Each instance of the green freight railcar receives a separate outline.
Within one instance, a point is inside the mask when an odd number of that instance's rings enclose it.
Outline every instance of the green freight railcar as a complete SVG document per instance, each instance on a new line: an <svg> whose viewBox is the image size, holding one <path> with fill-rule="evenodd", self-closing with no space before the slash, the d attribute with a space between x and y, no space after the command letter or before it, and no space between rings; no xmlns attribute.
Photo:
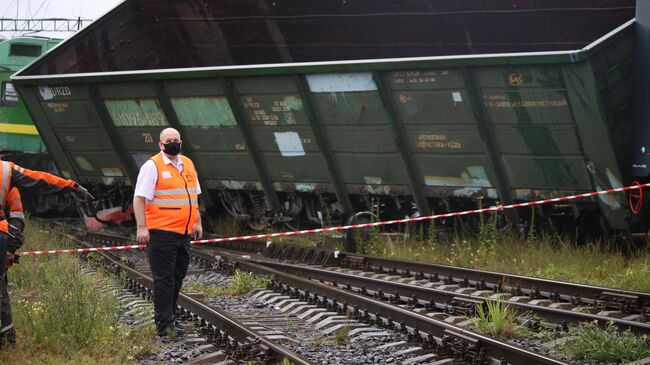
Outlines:
<svg viewBox="0 0 650 365"><path fill-rule="evenodd" d="M323 223L332 217L349 217L379 201L384 217L463 209L477 204L512 203L629 185L632 73L634 53L634 1L533 1L455 2L427 0L399 3L390 1L322 2L311 4L295 1L220 1L216 2L129 0L17 74L13 79L63 175L85 183L133 185L140 165L157 150L158 132L169 125L182 131L185 153L195 160L209 204L221 203L233 215L259 228L267 221ZM606 227L626 231L634 224L624 193L547 207L537 214L590 230L599 216Z"/></svg>

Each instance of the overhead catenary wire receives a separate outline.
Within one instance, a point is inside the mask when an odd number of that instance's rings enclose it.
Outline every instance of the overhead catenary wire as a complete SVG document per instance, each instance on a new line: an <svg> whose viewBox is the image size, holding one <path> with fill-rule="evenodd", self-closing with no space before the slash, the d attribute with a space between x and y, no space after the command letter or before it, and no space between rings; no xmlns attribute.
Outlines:
<svg viewBox="0 0 650 365"><path fill-rule="evenodd" d="M85 5L82 0L58 0L54 9L50 10L52 0L28 0L26 4L24 0L21 5L19 0L9 0L6 8L3 3L0 9L2 13L0 24L0 37L11 38L26 36L36 33L42 37L66 38L80 29L79 24L83 27L100 15L107 9L116 5L123 0L95 0Z"/></svg>

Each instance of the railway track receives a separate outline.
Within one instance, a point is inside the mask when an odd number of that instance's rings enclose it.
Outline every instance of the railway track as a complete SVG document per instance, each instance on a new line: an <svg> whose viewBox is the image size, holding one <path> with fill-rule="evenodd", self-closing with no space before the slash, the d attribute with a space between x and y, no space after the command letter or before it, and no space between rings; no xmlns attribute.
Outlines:
<svg viewBox="0 0 650 365"><path fill-rule="evenodd" d="M194 259L207 267L230 271L239 268L252 272L274 276L277 280L272 287L277 293L272 290L260 292L259 297L282 310L298 310L295 314L300 315L301 309L321 322L330 321L334 330L355 322L372 327L371 331L395 331L403 333L415 346L410 347L416 356L414 364L423 361L440 361L447 359L470 363L529 364L564 364L562 361L472 332L454 324L440 320L411 309L354 292L289 273L255 262L222 252L215 256L212 248L201 247L196 249ZM85 238L99 244L122 244L126 241L123 237L91 234L86 234ZM393 344L402 344L401 340Z"/></svg>
<svg viewBox="0 0 650 365"><path fill-rule="evenodd" d="M584 321L596 321L602 325L612 322L622 329L630 329L640 334L650 334L650 324L646 323L650 318L650 294L501 273L480 270L348 253L337 253L325 250L297 246L274 244L259 242L231 242L218 246L223 249L230 249L234 252L258 253L255 258L258 262L327 281L355 285L373 293L381 290L388 300L396 291L403 297L416 298L425 306L451 309L466 314L467 309L474 307L475 302L487 299L500 299L508 301L512 306L523 311L532 311L548 322L564 325Z"/></svg>
<svg viewBox="0 0 650 365"><path fill-rule="evenodd" d="M271 265L282 265L304 272L310 270L316 275L348 277L364 277L377 286L385 282L384 294L391 295L396 289L402 296L415 294L419 299L428 299L432 296L444 301L452 294L460 299L470 297L503 299L522 309L537 308L541 315L551 321L571 323L582 320L598 320L602 323L612 321L623 328L631 328L640 333L648 333L650 326L645 322L650 322L650 294L560 281L444 265L371 256L354 253L338 252L287 244L268 243L260 240L221 242L217 247L237 253L256 254L259 259ZM93 236L93 240L103 245L117 245L130 243L129 239L116 235L102 234L101 237ZM299 268L296 263L309 264ZM573 312L562 318L566 311ZM412 286L419 287L416 291ZM346 281L332 279L338 282Z"/></svg>
<svg viewBox="0 0 650 365"><path fill-rule="evenodd" d="M252 297L267 305L272 305L281 312L306 322L320 331L331 333L343 327L350 329L351 336L363 339L377 337L384 339L370 350L382 350L396 357L401 364L499 364L563 364L563 362L479 335L433 319L415 317L411 314L404 317L404 322L392 322L394 309L405 314L409 311L385 306L384 310L373 307L380 304L361 296L288 274L262 266L251 267L243 263L238 266L249 271L281 278L282 282L276 281L273 286L277 293L272 290L265 290L255 293ZM267 335L262 332L257 333L233 327L232 318L221 313L216 320L210 312L210 306L195 300L183 294L178 301L190 315L185 317L201 324L201 328L219 327L222 335L215 338L223 342L223 331L236 338L245 338L249 341ZM145 275L121 263L118 257L110 257L111 264L125 269L131 279L130 286L141 292L149 293L151 283ZM118 245L128 242L128 238L114 235L81 233L83 242L105 245ZM207 268L218 267L232 270L236 267L229 264L234 261L212 260L209 255L196 253L194 260L202 264ZM263 342L271 358L285 357L297 365L305 362L294 361L296 355ZM239 326L248 325L258 328L280 318L268 318L258 319L259 312L242 320ZM342 293L354 295L361 305L347 307L345 297L336 298ZM292 290L293 296L303 295L304 303L282 294ZM249 350L246 343L239 346ZM417 322L422 322L420 332ZM215 336L209 336L210 341L214 341ZM231 343L229 350L236 346ZM271 328L272 334L278 334Z"/></svg>
<svg viewBox="0 0 650 365"><path fill-rule="evenodd" d="M528 296L531 300L538 299L546 299L555 302L565 302L578 303L604 309L616 310L621 311L620 315L629 315L636 314L640 316L628 318L630 320L645 320L650 310L650 294L638 292L615 289L544 279L443 265L384 258L372 256L344 254L342 265L348 267L359 268L365 271L382 272L408 277L425 278L435 280L435 276L447 284L453 284L469 286L478 286L492 290L497 289L502 292ZM566 309L571 306L563 305Z"/></svg>
<svg viewBox="0 0 650 365"><path fill-rule="evenodd" d="M483 304L486 299L509 301L511 307L521 313L528 312L536 314L544 321L543 325L563 327L581 322L596 321L604 327L610 322L624 330L629 329L640 334L650 334L650 328L648 324L618 318L607 315L602 315L565 309L564 304L577 309L572 303L555 302L553 307L539 304L551 301L544 299L532 300L526 303L530 298L526 296L512 296L508 293L498 292L488 289L479 289L469 285L461 287L457 284L446 284L442 281L417 280L396 275L367 273L359 270L324 268L314 265L294 264L269 260L254 259L249 261L298 276L311 278L330 285L380 299L390 303L403 304L428 311L434 316L444 311L446 320L458 323L466 321L466 316L473 315L477 304ZM590 311L593 307L582 307ZM606 310L598 313L611 313Z"/></svg>
<svg viewBox="0 0 650 365"><path fill-rule="evenodd" d="M273 341L268 339L268 336L224 312L193 298L182 291L177 300L182 314L182 318L195 323L204 337L219 349L230 354L215 358L213 363L233 364L232 358L263 363L280 363L286 359L295 365L310 365L314 363ZM127 282L128 288L138 294L151 298L153 287L153 279L142 272L124 264L116 254L104 252L98 252L106 262L113 270L125 273L128 278ZM80 246L91 247L89 243L72 235L58 232ZM112 241L119 238L118 236L105 236L97 236Z"/></svg>
<svg viewBox="0 0 650 365"><path fill-rule="evenodd" d="M292 246L251 241L227 243L218 247L195 246L193 260L206 270L232 272L235 268L275 277L274 284L250 297L291 316L323 325L330 334L346 326L356 330L353 334L394 332L403 334L405 340L397 340L383 345L396 346L395 351L412 356L401 363L433 363L447 359L468 363L529 364L562 364L566 362L512 344L496 340L471 331L467 317L488 298L506 300L521 312L535 313L541 320L535 325L561 330L580 321L596 321L604 325L610 320L621 328L645 334L650 333L650 326L646 323L648 294L593 287L440 265L426 264ZM76 232L79 238L94 245L120 245L130 242L128 238L116 235ZM208 317L201 306L189 310L200 318ZM249 339L261 334L248 331L241 336ZM574 310L580 306L591 309L583 311ZM585 297L578 302L576 292ZM231 329L228 334L238 333Z"/></svg>
<svg viewBox="0 0 650 365"><path fill-rule="evenodd" d="M260 274L273 275L276 281L272 288L280 298L295 306L302 306L306 309L320 309L330 317L352 318L381 328L396 329L407 334L412 341L422 343L424 348L428 348L434 356L443 356L470 363L479 363L494 362L502 364L565 364L562 361L475 333L395 304L386 302L351 291L285 272L222 252L219 251L219 265L228 265L232 263L231 270L235 267ZM203 248L201 254L207 264L211 257L210 249Z"/></svg>

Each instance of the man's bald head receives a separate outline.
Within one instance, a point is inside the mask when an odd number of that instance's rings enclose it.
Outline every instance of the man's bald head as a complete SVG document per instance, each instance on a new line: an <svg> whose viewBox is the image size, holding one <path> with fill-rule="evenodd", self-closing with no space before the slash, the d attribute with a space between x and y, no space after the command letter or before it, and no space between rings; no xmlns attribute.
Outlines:
<svg viewBox="0 0 650 365"><path fill-rule="evenodd" d="M161 143L167 143L173 141L181 141L180 134L176 129L172 128L166 128L161 131L159 138Z"/></svg>
<svg viewBox="0 0 650 365"><path fill-rule="evenodd" d="M160 150L164 152L171 158L177 158L175 157L180 151L180 147L182 143L181 139L180 134L176 129L172 128L167 128L162 130L160 134L160 139L159 146Z"/></svg>

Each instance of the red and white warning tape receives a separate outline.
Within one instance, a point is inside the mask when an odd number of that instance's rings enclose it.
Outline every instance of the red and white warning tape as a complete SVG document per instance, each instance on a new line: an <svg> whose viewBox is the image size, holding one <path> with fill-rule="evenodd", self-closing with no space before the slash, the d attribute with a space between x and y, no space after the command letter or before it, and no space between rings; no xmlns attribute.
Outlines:
<svg viewBox="0 0 650 365"><path fill-rule="evenodd" d="M73 253L84 253L100 251L116 251L121 250L140 249L144 249L147 245L127 245L123 246L109 246L88 248L74 249L59 249L53 250L33 251L17 252L17 254L21 256L38 255L52 254Z"/></svg>
<svg viewBox="0 0 650 365"><path fill-rule="evenodd" d="M208 239L191 241L192 244L200 244L226 242L289 236L363 228L437 219L482 213L524 207L567 201L602 195L619 192L623 192L650 187L650 183L644 183L618 188L555 198L514 204L493 206L486 208L441 214L426 216L368 223L323 228L264 234ZM19 252L18 254L23 256L36 255L68 253L82 253L98 251L110 251L136 249L144 249L146 245L129 245L127 246L111 246L91 248L33 251Z"/></svg>

